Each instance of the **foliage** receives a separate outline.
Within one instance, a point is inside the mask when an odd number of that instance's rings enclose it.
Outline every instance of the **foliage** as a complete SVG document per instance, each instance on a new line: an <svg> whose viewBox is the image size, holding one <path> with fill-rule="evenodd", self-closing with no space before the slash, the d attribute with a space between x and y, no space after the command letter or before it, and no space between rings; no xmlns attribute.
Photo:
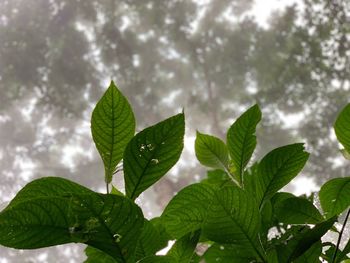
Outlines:
<svg viewBox="0 0 350 263"><path fill-rule="evenodd" d="M108 89L97 105L92 115L92 135L104 163L107 194L98 193L69 180L57 177L47 177L35 180L25 186L0 214L0 245L20 249L32 249L74 242L86 244L87 262L141 262L189 262L196 263L203 259L207 262L317 262L321 258L333 263L347 261L350 245L350 240L341 252L339 245L349 213L340 231L337 244L324 243L321 238L329 231L337 231L334 225L338 218L350 205L350 186L349 177L333 179L324 184L319 194L323 211L319 210L313 203L311 198L299 197L279 191L301 172L309 156L301 142L273 149L255 164L250 161L256 145L256 128L261 118L261 112L258 105L253 106L232 124L227 133L227 144L216 137L198 132L195 144L196 155L202 164L217 170L208 171L208 179L185 187L170 201L160 218L145 219L141 209L135 202L136 198L149 187L158 181L178 160L182 151L185 125L183 112L147 128L133 136L135 124L131 107L112 81ZM349 104L341 113L335 124L336 135L347 150L350 139ZM125 196L120 189L113 188L109 193L110 178L120 166L121 156L124 174ZM167 255L160 256L155 253L167 246L168 240L176 240ZM198 254L196 247L200 244L209 247L203 255ZM330 245L330 250L321 249Z"/></svg>

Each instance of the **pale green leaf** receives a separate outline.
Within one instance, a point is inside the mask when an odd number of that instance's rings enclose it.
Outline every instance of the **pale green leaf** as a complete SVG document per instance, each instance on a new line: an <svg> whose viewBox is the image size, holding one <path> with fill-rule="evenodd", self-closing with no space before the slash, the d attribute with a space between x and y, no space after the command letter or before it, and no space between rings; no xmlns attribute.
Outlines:
<svg viewBox="0 0 350 263"><path fill-rule="evenodd" d="M259 204L262 205L264 201L269 199L279 190L290 182L301 171L305 164L309 156L309 153L305 152L303 144L299 143L277 148L268 153L261 161L258 166L258 170L254 178L256 190L256 197Z"/></svg>
<svg viewBox="0 0 350 263"><path fill-rule="evenodd" d="M258 105L254 105L239 117L229 129L227 135L227 146L231 157L236 169L236 171L241 183L244 170L250 159L253 153L256 146L256 137L255 133L257 124L261 121L261 112Z"/></svg>
<svg viewBox="0 0 350 263"><path fill-rule="evenodd" d="M123 157L123 153L126 146L135 133L135 120L133 112L127 100L118 89L112 81L109 87L97 104L92 114L91 123L91 130L93 139L103 161L105 169L105 182L110 183L117 165Z"/></svg>
<svg viewBox="0 0 350 263"><path fill-rule="evenodd" d="M141 209L130 200L119 196L98 194L74 183L62 178L49 177L34 181L23 188L9 205L0 214L0 245L21 249L32 249L74 242L83 243L99 249L110 255L118 262L134 262L134 257L137 241L141 233L144 218Z"/></svg>
<svg viewBox="0 0 350 263"><path fill-rule="evenodd" d="M178 114L144 130L139 133L130 141L125 150L123 163L124 167L124 175L126 192L126 196L134 200L145 190L161 178L178 160L181 154L183 147L183 142L185 126L184 121L184 114Z"/></svg>
<svg viewBox="0 0 350 263"><path fill-rule="evenodd" d="M208 167L215 168L223 169L224 170L228 168L229 158L227 148L224 142L218 138L214 136L203 134L197 131L195 143L195 152L196 156L200 163Z"/></svg>
<svg viewBox="0 0 350 263"><path fill-rule="evenodd" d="M168 232L172 237L177 239L180 238L186 234L200 229L205 218L214 193L215 187L211 185L198 183L189 186L181 190L169 203L165 209L161 217L162 221Z"/></svg>
<svg viewBox="0 0 350 263"><path fill-rule="evenodd" d="M321 188L319 195L321 205L323 210L326 217L329 218L335 215L338 215L343 212L346 208L350 207L350 177L343 178L336 178L329 181L324 184Z"/></svg>

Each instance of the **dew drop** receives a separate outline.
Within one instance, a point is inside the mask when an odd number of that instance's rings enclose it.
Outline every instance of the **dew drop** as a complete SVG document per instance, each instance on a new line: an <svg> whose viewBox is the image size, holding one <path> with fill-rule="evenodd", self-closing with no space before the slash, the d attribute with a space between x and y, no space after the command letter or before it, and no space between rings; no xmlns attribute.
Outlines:
<svg viewBox="0 0 350 263"><path fill-rule="evenodd" d="M117 243L121 241L122 235L116 233L116 234L113 235L113 238L115 239L115 243L116 241Z"/></svg>
<svg viewBox="0 0 350 263"><path fill-rule="evenodd" d="M150 143L151 144L147 144L147 147L149 151L150 151L154 150L155 146Z"/></svg>
<svg viewBox="0 0 350 263"><path fill-rule="evenodd" d="M141 152L145 150L146 148L145 144L141 144L139 150Z"/></svg>
<svg viewBox="0 0 350 263"><path fill-rule="evenodd" d="M68 230L70 234L74 234L75 233L75 229L77 229L73 226L71 227L69 227Z"/></svg>
<svg viewBox="0 0 350 263"><path fill-rule="evenodd" d="M159 160L157 159L151 159L151 163L156 165L157 164L159 163Z"/></svg>
<svg viewBox="0 0 350 263"><path fill-rule="evenodd" d="M225 247L221 245L220 248L220 250L224 250L225 248Z"/></svg>

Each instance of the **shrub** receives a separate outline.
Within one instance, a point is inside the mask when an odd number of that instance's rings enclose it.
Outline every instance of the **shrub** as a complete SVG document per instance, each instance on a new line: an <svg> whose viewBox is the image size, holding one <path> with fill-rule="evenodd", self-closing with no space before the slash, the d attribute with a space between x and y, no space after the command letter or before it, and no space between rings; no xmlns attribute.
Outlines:
<svg viewBox="0 0 350 263"><path fill-rule="evenodd" d="M261 119L261 112L258 105L254 105L239 117L228 130L226 143L216 137L198 132L195 143L195 152L200 163L210 168L205 179L182 189L169 203L160 217L149 220L145 219L141 209L134 201L144 191L159 180L178 160L182 151L185 126L184 113L180 113L143 130L135 135L135 120L133 112L127 100L112 82L109 88L97 104L92 114L91 125L92 136L104 164L107 194L97 193L74 182L58 177L47 177L34 180L26 185L0 214L0 245L20 249L32 249L74 242L87 244L86 252L88 259L84 262L171 262L293 262L341 262L345 261L350 250L350 241L341 251L339 245L349 213L345 217L345 221L340 231L334 225L338 218L350 205L350 177L332 179L324 184L318 194L323 212L318 210L313 201L314 196L296 196L279 190L297 176L307 162L309 155L301 142L280 147L269 152L258 162L248 165L257 143L255 133L257 125ZM350 150L350 104L339 115L334 125L336 136L347 154ZM113 175L123 169L125 185L125 194L115 188L109 189ZM320 239L330 230L339 233L337 243L324 242ZM157 256L156 252L167 246L169 240L177 240L165 256ZM203 255L197 255L196 248L199 243L209 247Z"/></svg>

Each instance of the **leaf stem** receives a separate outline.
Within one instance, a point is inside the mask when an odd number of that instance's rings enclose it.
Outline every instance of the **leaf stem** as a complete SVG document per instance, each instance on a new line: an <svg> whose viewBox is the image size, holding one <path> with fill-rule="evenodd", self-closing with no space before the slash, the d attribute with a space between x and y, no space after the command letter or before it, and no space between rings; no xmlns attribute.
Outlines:
<svg viewBox="0 0 350 263"><path fill-rule="evenodd" d="M108 195L109 193L109 183L106 183L106 191Z"/></svg>
<svg viewBox="0 0 350 263"><path fill-rule="evenodd" d="M349 208L345 218L343 225L339 234L339 235L335 251L333 255L332 260L331 262L334 263L336 258L337 253L339 249L339 246L341 241L342 235L344 231L348 219L350 214L350 210Z"/></svg>

